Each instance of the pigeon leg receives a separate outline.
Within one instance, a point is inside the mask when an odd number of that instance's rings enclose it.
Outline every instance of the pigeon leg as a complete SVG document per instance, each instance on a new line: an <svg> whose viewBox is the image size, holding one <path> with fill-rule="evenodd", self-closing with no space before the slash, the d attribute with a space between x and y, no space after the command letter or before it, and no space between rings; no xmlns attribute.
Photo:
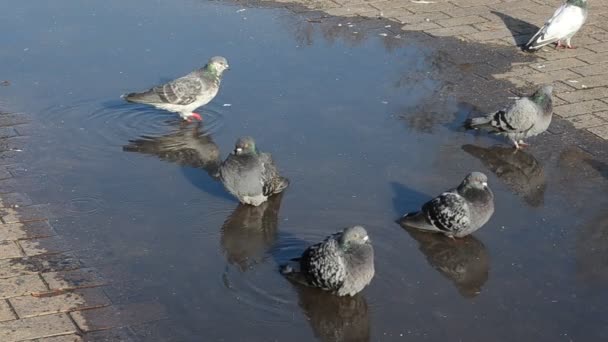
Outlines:
<svg viewBox="0 0 608 342"><path fill-rule="evenodd" d="M563 46L560 40L558 40L556 44L555 50L556 49L558 49L563 47Z"/></svg>
<svg viewBox="0 0 608 342"><path fill-rule="evenodd" d="M566 48L571 49L575 49L577 48L571 45L571 40L569 37L566 41Z"/></svg>
<svg viewBox="0 0 608 342"><path fill-rule="evenodd" d="M194 112L189 115L199 121L203 121L202 116L199 114Z"/></svg>
<svg viewBox="0 0 608 342"><path fill-rule="evenodd" d="M529 144L524 142L523 140L519 140L518 143L518 144L520 148L527 147L529 146Z"/></svg>

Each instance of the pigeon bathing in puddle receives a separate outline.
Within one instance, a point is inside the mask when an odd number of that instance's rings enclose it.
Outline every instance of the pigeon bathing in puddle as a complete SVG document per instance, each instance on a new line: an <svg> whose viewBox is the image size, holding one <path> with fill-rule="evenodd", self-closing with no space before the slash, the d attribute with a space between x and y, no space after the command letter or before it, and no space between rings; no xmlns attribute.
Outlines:
<svg viewBox="0 0 608 342"><path fill-rule="evenodd" d="M538 89L532 96L519 98L507 108L498 111L485 116L469 119L465 124L466 128L473 129L482 128L494 133L506 136L514 145L516 149L527 146L523 139L537 135L547 130L551 122L553 113L552 98L553 85L546 85Z"/></svg>
<svg viewBox="0 0 608 342"><path fill-rule="evenodd" d="M219 171L220 178L226 189L242 203L257 206L264 202L271 196L279 193L288 187L289 183L288 179L280 175L270 154L257 151L254 139L250 137L241 137L237 142L234 150L221 165Z"/></svg>
<svg viewBox="0 0 608 342"><path fill-rule="evenodd" d="M293 281L309 286L318 288L335 293L339 296L354 296L370 283L374 275L374 251L365 228L358 226L354 226L329 236L323 241L307 248L299 258L293 259L287 264L281 267L281 273Z"/></svg>
<svg viewBox="0 0 608 342"><path fill-rule="evenodd" d="M532 51L537 50L544 46L552 43L556 43L556 48L563 47L565 41L565 47L570 48L574 48L571 44L571 38L576 34L586 21L588 13L587 4L587 0L568 0L558 8L553 15L535 35L530 40L524 47L524 50Z"/></svg>
<svg viewBox="0 0 608 342"><path fill-rule="evenodd" d="M460 238L469 235L483 226L490 218L494 211L494 201L493 194L487 184L487 176L480 172L471 172L457 188L446 191L423 205L421 211L405 214L398 222L403 226L415 228L422 230L442 233L451 238Z"/></svg>
<svg viewBox="0 0 608 342"><path fill-rule="evenodd" d="M202 121L200 114L192 112L197 108L209 103L218 93L223 73L229 66L227 60L223 57L212 57L205 66L186 75L164 84L156 86L144 92L127 94L122 96L128 102L147 104L157 108L177 113L185 120L189 121L193 118Z"/></svg>

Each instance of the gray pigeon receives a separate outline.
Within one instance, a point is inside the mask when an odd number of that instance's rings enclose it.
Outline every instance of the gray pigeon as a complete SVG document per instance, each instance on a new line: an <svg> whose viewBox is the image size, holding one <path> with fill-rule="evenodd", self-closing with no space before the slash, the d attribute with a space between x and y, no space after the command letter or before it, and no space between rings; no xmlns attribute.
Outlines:
<svg viewBox="0 0 608 342"><path fill-rule="evenodd" d="M573 48L571 44L571 38L576 34L586 21L588 13L587 4L587 0L568 0L558 8L553 15L535 35L530 40L524 47L524 50L532 51L537 50L544 46L553 43L557 43L556 48L562 47L564 40L566 48Z"/></svg>
<svg viewBox="0 0 608 342"><path fill-rule="evenodd" d="M527 204L533 207L538 207L543 204L545 191L547 187L547 183L542 164L533 156L521 150L515 151L512 148L503 146L495 146L488 148L472 145L465 145L461 148L466 152L477 158L490 170L509 187L511 191L522 197Z"/></svg>
<svg viewBox="0 0 608 342"><path fill-rule="evenodd" d="M200 125L190 128L185 124L178 130L163 136L158 137L142 136L141 138L129 141L129 144L123 146L123 151L130 152L136 152L155 156L162 160L172 162L184 166L205 169L210 176L215 177L220 163L221 162L219 149L208 133L200 131Z"/></svg>
<svg viewBox="0 0 608 342"><path fill-rule="evenodd" d="M189 121L193 118L202 121L200 114L192 112L197 108L209 103L218 93L223 73L229 66L227 60L223 57L216 57L211 58L205 66L177 79L165 84L156 86L146 91L139 93L132 93L121 96L128 102L139 103L151 105L157 108L177 113L185 120Z"/></svg>
<svg viewBox="0 0 608 342"><path fill-rule="evenodd" d="M547 85L540 88L532 95L528 97L522 97L517 100L507 108L498 111L485 116L470 119L465 123L465 127L472 129L476 129L480 128L487 129L494 133L506 136L514 145L518 149L527 145L523 139L537 135L547 130L551 122L553 113L552 98L552 94L553 86Z"/></svg>
<svg viewBox="0 0 608 342"><path fill-rule="evenodd" d="M494 211L494 201L493 194L487 184L487 176L480 172L473 172L466 176L458 187L445 192L423 205L422 210L418 212L405 214L398 222L403 226L417 228L417 229L442 233L449 237L455 237L460 238L470 234L482 227L490 218Z"/></svg>
<svg viewBox="0 0 608 342"><path fill-rule="evenodd" d="M325 240L306 249L300 258L292 259L288 264L281 266L281 273L285 275L290 279L308 286L320 288L324 290L333 292L339 296L354 296L370 283L374 275L374 252L365 228L358 226L354 226L329 236Z"/></svg>
<svg viewBox="0 0 608 342"><path fill-rule="evenodd" d="M257 206L266 201L269 196L282 192L289 184L288 179L280 175L270 154L266 153L258 152L253 138L249 137L241 137L236 143L235 149L220 166L219 173L221 179L226 189L242 203Z"/></svg>

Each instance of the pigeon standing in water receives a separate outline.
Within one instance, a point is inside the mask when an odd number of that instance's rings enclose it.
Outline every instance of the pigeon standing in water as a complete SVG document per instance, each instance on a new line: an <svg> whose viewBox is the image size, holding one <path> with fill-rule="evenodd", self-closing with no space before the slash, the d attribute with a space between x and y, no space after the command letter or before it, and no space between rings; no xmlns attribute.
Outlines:
<svg viewBox="0 0 608 342"><path fill-rule="evenodd" d="M507 108L484 116L470 119L464 125L470 129L484 128L489 130L493 133L504 135L512 142L517 149L528 145L522 140L537 135L547 130L551 122L553 113L552 98L552 93L553 87L550 85L546 85L537 90L534 94L528 97L523 97L517 100Z"/></svg>
<svg viewBox="0 0 608 342"><path fill-rule="evenodd" d="M365 228L359 226L354 226L329 236L325 240L306 249L300 258L292 259L288 264L281 266L281 273L295 281L310 286L333 292L339 296L354 296L370 283L374 275L374 252Z"/></svg>
<svg viewBox="0 0 608 342"><path fill-rule="evenodd" d="M483 226L490 218L494 211L494 196L487 184L487 176L480 172L473 172L466 176L458 187L445 192L423 205L421 211L404 215L398 222L402 225L424 230L443 233L447 236L460 238L469 235Z"/></svg>
<svg viewBox="0 0 608 342"><path fill-rule="evenodd" d="M576 34L586 21L588 13L587 4L587 0L567 0L562 6L557 9L553 15L545 24L530 40L524 47L524 50L532 51L537 50L544 46L553 43L557 43L556 48L562 47L564 40L566 48L573 48L571 44L571 38Z"/></svg>
<svg viewBox="0 0 608 342"><path fill-rule="evenodd" d="M219 171L219 176L227 190L233 195L242 203L257 206L266 201L271 195L281 193L289 184L288 179L279 175L278 171L270 154L259 152L256 147L254 139L250 137L243 137L238 139L234 150L221 165Z"/></svg>
<svg viewBox="0 0 608 342"><path fill-rule="evenodd" d="M223 57L212 57L205 66L177 79L165 84L156 86L146 91L139 93L132 93L121 96L128 102L139 103L151 105L157 108L177 113L185 120L189 121L194 118L200 121L203 120L199 113L192 112L197 108L209 103L218 93L223 73L229 66L227 60Z"/></svg>

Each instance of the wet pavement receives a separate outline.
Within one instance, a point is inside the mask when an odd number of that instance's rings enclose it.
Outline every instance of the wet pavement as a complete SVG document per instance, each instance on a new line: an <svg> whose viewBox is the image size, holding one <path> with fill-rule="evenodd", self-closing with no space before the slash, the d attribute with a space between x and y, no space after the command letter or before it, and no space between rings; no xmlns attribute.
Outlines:
<svg viewBox="0 0 608 342"><path fill-rule="evenodd" d="M514 153L502 139L462 131L464 118L496 108L517 92L510 82L482 77L487 66L507 73L512 63L531 59L508 48L391 31L390 21L328 18L276 9L257 9L200 1L157 3L108 1L103 6L63 0L51 4L21 3L0 5L0 30L20 35L3 35L1 78L11 82L0 90L2 109L26 113L33 123L24 133L30 136L23 155L25 191L37 202L50 203L53 227L74 247L75 253L112 283L104 291L114 305L157 303L165 309L167 320L130 326L131 332L144 341L309 341L456 340L593 341L607 338L608 249L607 203L608 171L603 142L558 120L546 134L531 140L532 148ZM314 290L295 287L278 274L278 265L332 232L354 223L366 226L376 249L376 276L369 287L355 298L335 298ZM487 173L496 198L496 213L487 225L470 237L459 241L402 229L393 220L456 183L473 169ZM174 115L143 106L124 103L118 96L180 76L201 65L212 55L226 55L231 66L218 96L202 110L203 124L184 125ZM218 157L224 158L240 135L255 136L259 149L272 153L281 170L292 181L289 190L259 208L239 206L213 177Z"/></svg>

